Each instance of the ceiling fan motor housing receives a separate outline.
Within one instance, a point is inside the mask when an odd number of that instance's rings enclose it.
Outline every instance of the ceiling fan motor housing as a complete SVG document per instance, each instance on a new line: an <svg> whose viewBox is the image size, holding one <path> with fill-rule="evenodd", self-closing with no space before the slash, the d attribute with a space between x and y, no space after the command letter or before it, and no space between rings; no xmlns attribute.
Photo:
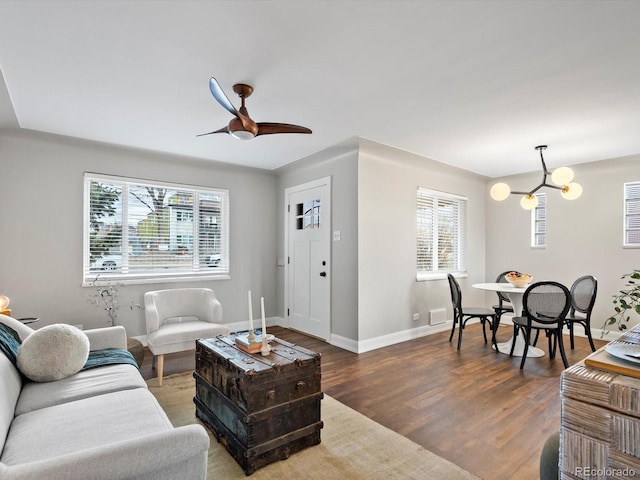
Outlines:
<svg viewBox="0 0 640 480"><path fill-rule="evenodd" d="M245 127L242 122L238 117L234 117L230 122L228 126L229 131L231 135L238 139L245 140L254 138L258 132L258 125L254 122L250 122L250 124Z"/></svg>

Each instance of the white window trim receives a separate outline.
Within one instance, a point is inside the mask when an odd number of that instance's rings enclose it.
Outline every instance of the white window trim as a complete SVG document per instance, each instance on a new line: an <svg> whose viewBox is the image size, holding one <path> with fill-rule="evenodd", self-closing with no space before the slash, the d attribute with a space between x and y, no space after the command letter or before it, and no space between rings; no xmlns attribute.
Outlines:
<svg viewBox="0 0 640 480"><path fill-rule="evenodd" d="M83 255L82 286L87 287L116 282L123 285L132 284L143 284L166 283L180 281L226 280L230 279L230 257L229 248L230 242L229 193L227 189L189 185L158 181L151 181L142 179L84 172L83 229ZM226 260L226 268L214 274L208 270L199 272L197 265L191 272L171 272L163 274L157 272L144 274L95 272L90 272L89 229L90 185L92 181L98 181L142 185L181 190L190 190L200 193L213 193L222 195L224 199L221 208L221 213L223 229L221 237L221 254ZM198 237L198 228L194 229L194 245L197 245ZM127 242L128 229L123 229L123 242ZM123 218L127 217L127 202L123 206ZM123 255L123 265L125 263L127 255Z"/></svg>
<svg viewBox="0 0 640 480"><path fill-rule="evenodd" d="M416 203L419 195L431 196L435 199L443 199L456 200L464 202L463 222L459 222L458 240L459 238L458 249L458 256L461 268L449 271L442 270L438 271L417 271L416 276L416 281L428 281L445 279L450 272L455 278L463 278L468 276L466 261L466 244L467 212L466 213L468 199L466 196L439 191L434 190L418 186L416 194ZM416 245L418 239L416 231ZM417 261L417 251L416 253L416 263Z"/></svg>
<svg viewBox="0 0 640 480"><path fill-rule="evenodd" d="M624 183L623 206L623 248L628 248L632 249L636 248L640 248L640 243L627 243L627 234L630 229L627 228L627 200L632 199L636 199L640 198L640 197L631 197L631 190L636 189L640 190L640 181L636 181L632 182L628 182Z"/></svg>
<svg viewBox="0 0 640 480"><path fill-rule="evenodd" d="M545 223L545 243L541 245L536 244L536 230L537 216L536 212L541 210L540 203L535 208L531 210L531 236L530 243L531 249L546 249L547 245L547 238L548 233L547 229L548 225L547 210L547 202L546 193L538 193L535 194L538 198L543 197L544 199Z"/></svg>

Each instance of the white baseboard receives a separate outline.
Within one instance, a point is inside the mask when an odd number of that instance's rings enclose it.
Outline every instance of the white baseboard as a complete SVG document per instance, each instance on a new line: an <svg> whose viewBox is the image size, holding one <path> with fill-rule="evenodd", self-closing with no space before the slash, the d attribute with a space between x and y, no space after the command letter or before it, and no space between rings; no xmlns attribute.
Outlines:
<svg viewBox="0 0 640 480"><path fill-rule="evenodd" d="M444 331L450 331L452 320L447 320L446 322L432 326L426 325L373 338L360 341L355 340L338 335L332 334L328 343L339 348L355 353L363 353L399 343L419 338ZM605 337L601 338L601 329L592 329L592 338L599 340L604 340L609 341L617 338L624 332L610 331ZM267 328L271 326L279 326L284 328L288 327L282 317L270 317L266 319ZM226 324L232 331L240 331L247 330L249 326L249 321ZM501 328L511 328L512 324L510 316L503 316L501 320ZM580 337L586 337L581 328L576 328L574 334ZM146 336L142 337L134 337L146 344ZM259 322L254 321L254 327L259 328ZM480 321L475 319L469 322L469 324L476 323ZM564 331L567 336L569 331Z"/></svg>
<svg viewBox="0 0 640 480"><path fill-rule="evenodd" d="M331 335L331 344L340 348L356 353L363 353L380 348L419 338L451 329L451 320L444 323L432 326L422 326L411 329L393 333L361 341L356 341L335 335Z"/></svg>

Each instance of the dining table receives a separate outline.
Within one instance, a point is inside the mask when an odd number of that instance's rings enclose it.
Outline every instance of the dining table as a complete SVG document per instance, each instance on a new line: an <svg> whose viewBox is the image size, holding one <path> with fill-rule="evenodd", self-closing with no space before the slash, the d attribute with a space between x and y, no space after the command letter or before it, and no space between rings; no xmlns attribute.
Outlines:
<svg viewBox="0 0 640 480"><path fill-rule="evenodd" d="M515 317L522 316L523 308L523 296L528 286L522 287L516 287L508 283L498 282L496 283L481 283L473 284L472 287L477 289L496 292L500 292L506 295L513 307ZM523 356L525 344L524 333L511 338L508 342L497 343L497 351L501 353L509 355L511 353L512 343L515 342L513 349L513 356ZM543 350L530 345L527 353L527 357L541 357L546 354Z"/></svg>

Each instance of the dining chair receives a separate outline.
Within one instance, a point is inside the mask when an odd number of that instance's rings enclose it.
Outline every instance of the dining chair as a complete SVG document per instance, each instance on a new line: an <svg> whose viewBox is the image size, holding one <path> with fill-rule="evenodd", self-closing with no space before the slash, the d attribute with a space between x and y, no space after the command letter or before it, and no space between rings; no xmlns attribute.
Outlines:
<svg viewBox="0 0 640 480"><path fill-rule="evenodd" d="M538 333L542 330L547 334L549 354L550 359L555 358L557 344L559 344L560 351L564 366L568 369L568 363L565 352L562 337L562 332L566 316L571 305L570 292L564 285L553 281L544 281L531 284L526 290L523 297L523 316L512 318L514 329L514 338L522 331L525 337L525 345L520 366L523 369L531 341L531 336L533 329ZM513 357L514 340L510 354Z"/></svg>
<svg viewBox="0 0 640 480"><path fill-rule="evenodd" d="M590 323L591 315L596 298L597 290L597 281L595 277L591 275L585 275L577 279L573 284L570 290L571 304L570 310L565 320L565 324L569 327L570 335L570 343L571 349L574 349L574 328L575 324L579 324L583 326L591 348L594 353L596 349L592 337ZM576 313L583 314L578 316Z"/></svg>
<svg viewBox="0 0 640 480"><path fill-rule="evenodd" d="M449 340L451 342L455 332L456 326L459 325L457 350L460 350L462 339L462 334L467 322L471 319L477 318L481 321L485 345L487 342L485 326L488 322L491 329L492 339L492 343L497 351L497 347L495 335L496 319L495 311L491 309L478 307L462 307L462 296L460 287L457 281L452 274L447 274L449 284L454 315L452 328Z"/></svg>
<svg viewBox="0 0 640 480"><path fill-rule="evenodd" d="M496 330L499 325L501 317L503 313L511 313L514 311L510 301L508 297L502 292L496 292L498 297L498 304L493 306L496 316ZM498 275L496 279L496 283L508 283L508 281L505 277L505 275L515 270L508 270Z"/></svg>

